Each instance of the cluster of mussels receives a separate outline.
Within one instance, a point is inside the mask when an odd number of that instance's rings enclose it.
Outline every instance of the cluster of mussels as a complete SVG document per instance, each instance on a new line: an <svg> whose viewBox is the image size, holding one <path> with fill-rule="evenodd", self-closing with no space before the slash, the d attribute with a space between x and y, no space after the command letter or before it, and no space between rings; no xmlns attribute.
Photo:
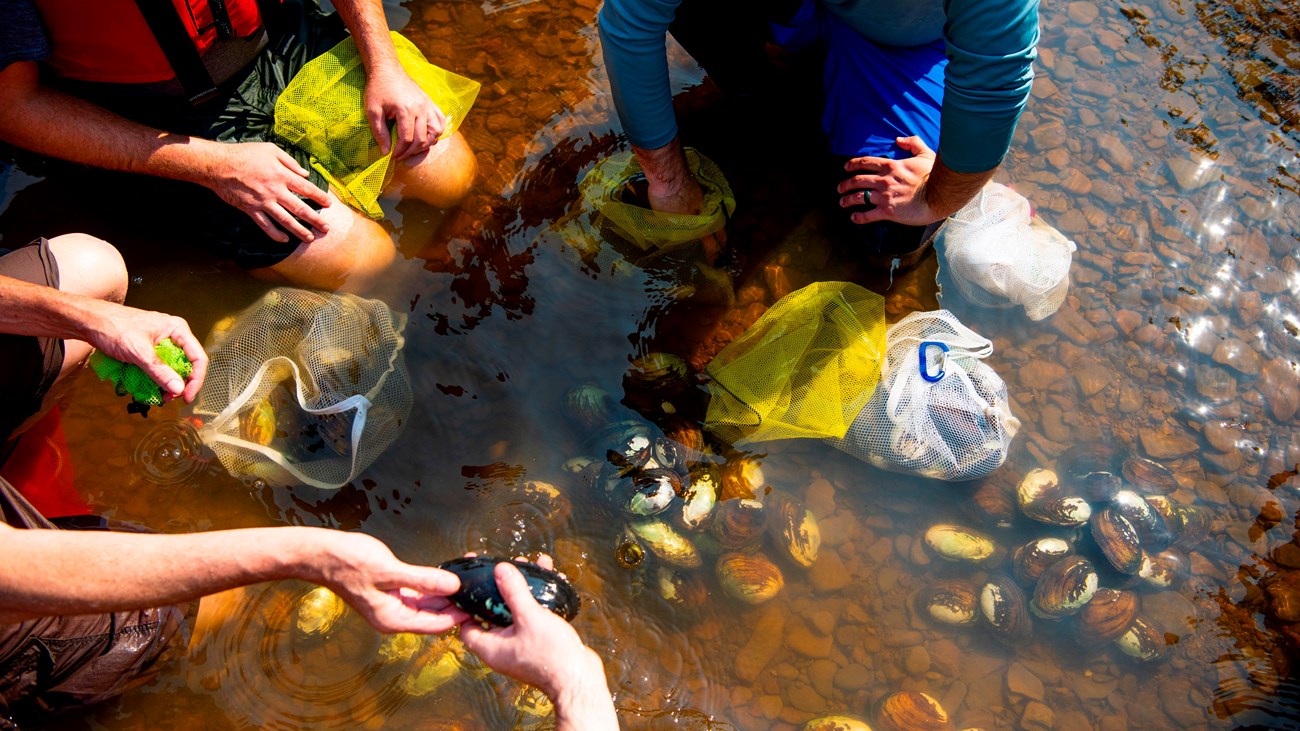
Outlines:
<svg viewBox="0 0 1300 731"><path fill-rule="evenodd" d="M932 525L922 538L930 551L944 560L976 564L995 569L980 586L962 578L941 580L917 595L921 612L939 623L958 626L985 624L997 639L1014 647L1029 643L1033 634L1033 619L1074 622L1076 638L1087 646L1113 642L1125 655L1144 662L1162 659L1166 637L1154 621L1142 614L1139 592L1173 589L1191 574L1187 552L1209 533L1209 516L1197 506L1180 504L1169 497L1179 486L1173 473L1163 465L1139 456L1126 456L1110 446L1096 445L1070 449L1057 461L1057 470L1032 469L1020 480L1012 495L988 482L972 497L972 507L995 527L1010 528L1020 513L1046 532L1007 554L992 537L978 530L951 524Z"/></svg>
<svg viewBox="0 0 1300 731"><path fill-rule="evenodd" d="M642 583L652 584L659 595L671 603L699 603L709 594L705 557L711 560L718 586L729 596L754 605L775 597L785 585L782 569L764 550L778 554L795 566L806 568L816 560L822 537L815 517L798 499L766 486L759 462L747 454L721 460L706 447L703 433L696 421L665 416L662 428L635 415L630 409L623 415L608 393L595 386L583 385L566 392L565 411L589 433L582 455L568 460L564 469L576 473L607 509L615 526L614 557L620 567L638 571ZM685 362L673 355L653 354L635 361L627 387L667 398L684 390L691 380Z"/></svg>

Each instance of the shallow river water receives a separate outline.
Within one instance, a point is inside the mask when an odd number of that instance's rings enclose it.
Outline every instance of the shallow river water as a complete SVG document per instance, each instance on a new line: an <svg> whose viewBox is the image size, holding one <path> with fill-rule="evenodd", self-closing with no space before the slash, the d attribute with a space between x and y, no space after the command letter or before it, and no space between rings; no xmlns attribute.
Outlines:
<svg viewBox="0 0 1300 731"><path fill-rule="evenodd" d="M483 82L464 131L479 158L480 176L471 198L456 212L389 203L387 222L405 258L378 295L409 318L405 359L416 402L404 431L378 462L337 492L239 481L212 462L160 477L157 464L186 410L174 403L141 418L87 374L63 417L79 488L98 512L170 532L261 525L317 525L378 535L409 561L436 563L468 551L551 553L584 598L574 626L603 657L624 728L797 729L816 716L849 715L887 728L880 701L901 690L934 697L957 729L1300 728L1295 662L1300 658L1300 401L1300 206L1297 174L1300 14L1294 2L1046 2L1035 90L997 180L1015 186L1042 219L1076 242L1068 300L1051 318L1031 322L1020 309L984 309L964 300L950 282L940 253L893 277L823 234L812 114L790 93L765 117L730 108L679 48L671 56L685 138L723 167L738 202L727 232L731 256L702 278L699 256L653 257L560 235L554 226L577 206L579 179L602 158L626 148L613 112L595 30L596 0L421 0L389 8L391 21L436 63ZM710 459L725 471L757 463L766 487L801 499L820 524L821 553L809 569L776 558L785 586L773 600L752 606L728 597L714 575L718 549L702 538L703 567L689 573L686 603L661 599L651 563L620 569L618 520L564 463L589 453L593 431L565 414L565 393L586 383L609 392L629 416L672 428L699 423L706 393L699 385L648 394L626 377L648 353L680 355L696 373L781 296L813 281L854 281L884 295L888 320L943 307L995 344L987 363L1005 380L1020 427L1006 464L980 483L948 483L884 472L816 440L779 441L738 449L707 436ZM93 710L58 719L54 728L499 729L544 727L515 684L464 661L444 681L409 690L414 664L379 662L380 637L352 616L324 643L291 632L293 604L308 586L286 583L253 586L237 615L195 655L170 662L155 680ZM1026 541L1054 532L1020 516L998 528L999 506L1031 468L1054 468L1069 449L1101 444L1167 466L1177 481L1167 499L1200 515L1202 532L1178 546L1189 575L1169 588L1132 585L1161 657L1146 663L1083 635L1076 620L1033 620L1033 641L1009 647L982 625L942 625L923 612L927 593L944 581L984 582ZM80 229L118 243L134 276L128 304L182 314L201 335L260 296L269 286L190 249L183 214L150 208L141 193L9 166L0 205L3 245ZM1001 550L979 566L941 561L926 550L921 536L935 523L959 523L989 534ZM517 489L531 480L554 484L565 497L559 509ZM449 654L448 640L419 656L423 662Z"/></svg>

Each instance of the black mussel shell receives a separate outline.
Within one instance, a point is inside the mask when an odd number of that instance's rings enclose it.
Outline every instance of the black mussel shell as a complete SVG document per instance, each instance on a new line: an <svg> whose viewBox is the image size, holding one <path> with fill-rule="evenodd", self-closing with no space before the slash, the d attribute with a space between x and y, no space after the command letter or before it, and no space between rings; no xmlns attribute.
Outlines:
<svg viewBox="0 0 1300 731"><path fill-rule="evenodd" d="M440 564L438 568L452 572L460 578L461 588L449 597L451 602L477 620L504 627L513 624L512 614L498 590L493 574L495 565L508 560L498 557L481 555L472 557L462 557ZM530 562L512 561L513 565L522 572L533 596L540 604L568 621L572 621L580 608L580 598L568 581L560 574Z"/></svg>

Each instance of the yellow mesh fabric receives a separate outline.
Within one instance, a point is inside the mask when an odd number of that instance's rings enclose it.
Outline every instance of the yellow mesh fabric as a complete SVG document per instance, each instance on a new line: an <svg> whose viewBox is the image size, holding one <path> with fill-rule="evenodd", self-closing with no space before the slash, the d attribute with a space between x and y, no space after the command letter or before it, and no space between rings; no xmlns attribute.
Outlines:
<svg viewBox="0 0 1300 731"><path fill-rule="evenodd" d="M354 41L349 37L326 53L307 63L289 83L276 103L274 133L280 138L312 155L312 165L326 177L344 202L374 219L383 217L377 201L390 177L391 152L382 155L370 129L364 108L365 71ZM441 139L448 137L460 126L478 94L480 83L432 65L412 43L396 32L391 32L401 65L439 107L449 120Z"/></svg>
<svg viewBox="0 0 1300 731"><path fill-rule="evenodd" d="M643 204L629 199L628 190L630 182L644 175L641 166L632 152L622 152L605 159L585 175L579 185L581 201L574 220L566 227L568 235L594 236L599 239L614 237L628 241L643 251L654 249L662 250L695 242L722 229L735 208L735 198L721 170L712 161L692 148L686 148L685 153L689 168L703 189L704 198L699 215L673 214L654 211Z"/></svg>
<svg viewBox="0 0 1300 731"><path fill-rule="evenodd" d="M711 397L706 416L706 427L730 442L743 443L793 438L842 437L869 399L879 381L885 346L884 298L853 283L825 282L809 285L782 298L743 334L722 350L706 369Z"/></svg>

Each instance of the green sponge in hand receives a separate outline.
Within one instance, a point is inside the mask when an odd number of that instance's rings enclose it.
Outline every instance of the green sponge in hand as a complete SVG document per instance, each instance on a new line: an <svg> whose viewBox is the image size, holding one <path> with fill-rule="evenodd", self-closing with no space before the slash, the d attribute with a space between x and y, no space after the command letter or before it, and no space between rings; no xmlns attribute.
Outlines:
<svg viewBox="0 0 1300 731"><path fill-rule="evenodd" d="M113 383L117 394L121 396L130 395L137 403L155 406L162 405L162 389L145 371L135 364L125 363L96 350L90 358L90 367L102 381L107 380ZM185 353L168 338L157 344L154 349L162 362L174 370L183 378L188 377L192 371L192 365Z"/></svg>

